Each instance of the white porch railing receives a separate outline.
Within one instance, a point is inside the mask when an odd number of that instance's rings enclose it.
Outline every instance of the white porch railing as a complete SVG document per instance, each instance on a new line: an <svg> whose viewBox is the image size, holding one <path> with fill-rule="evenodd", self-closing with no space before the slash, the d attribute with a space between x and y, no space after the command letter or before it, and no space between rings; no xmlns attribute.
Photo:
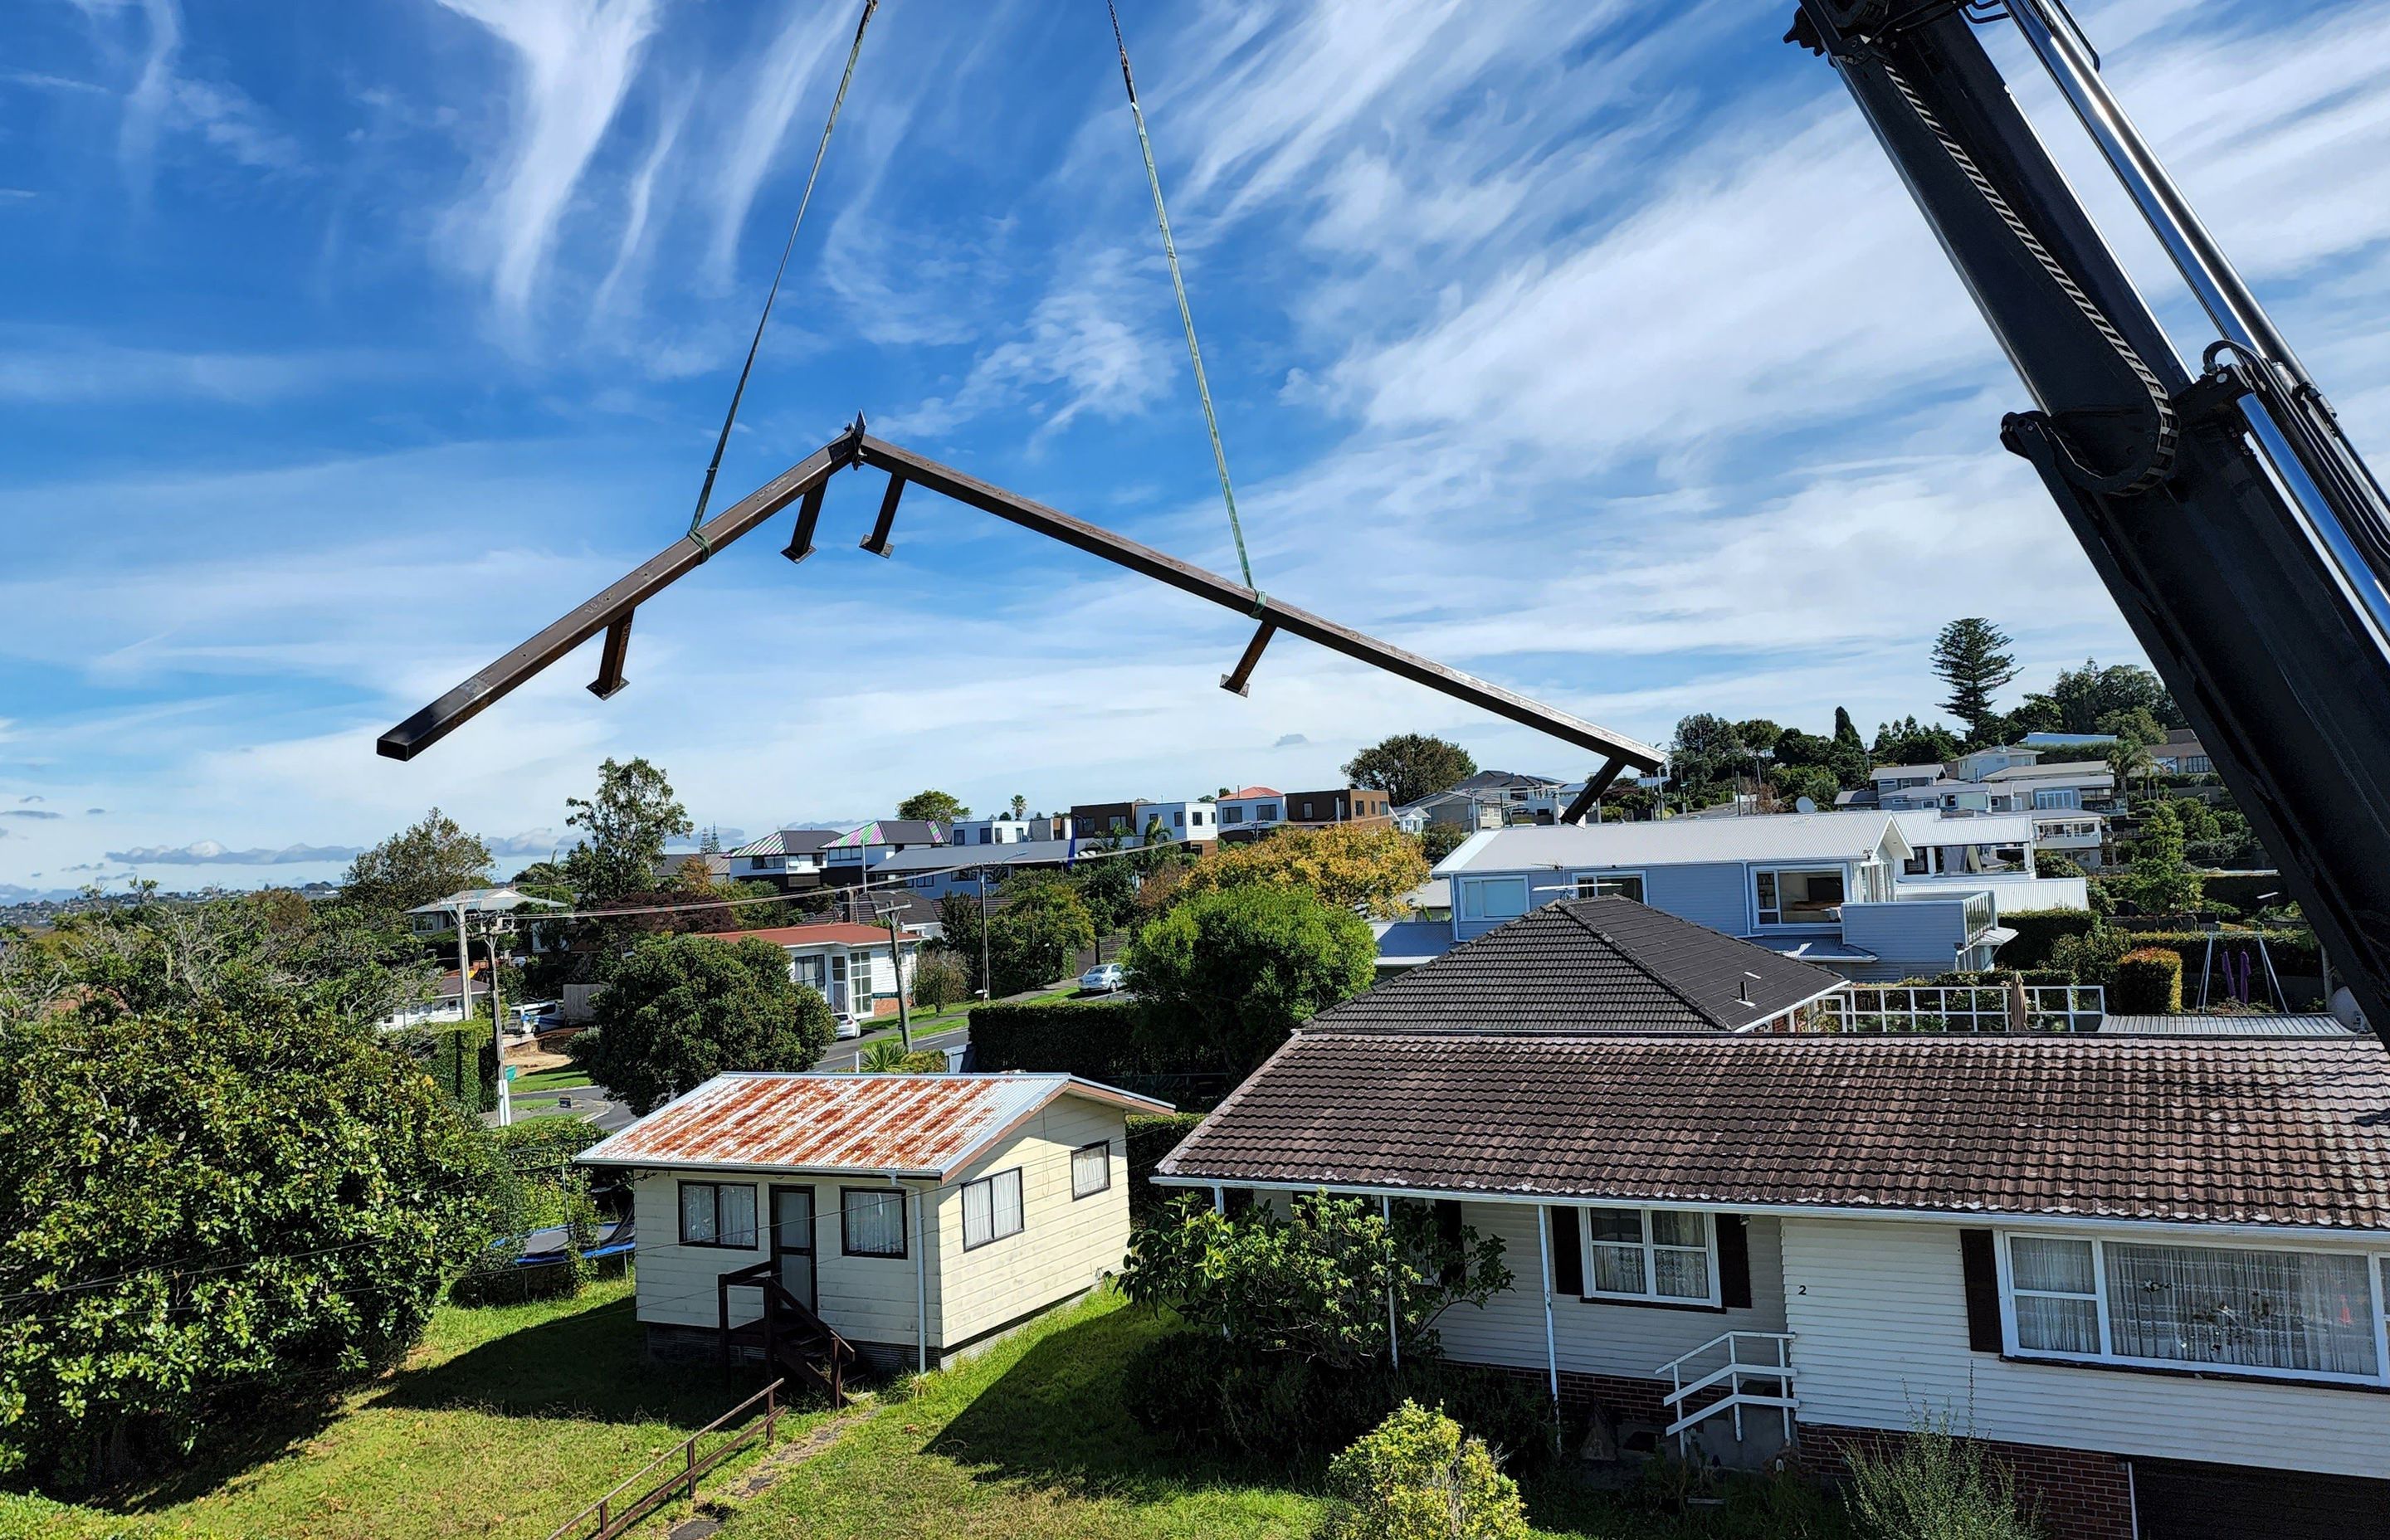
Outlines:
<svg viewBox="0 0 2390 1540"><path fill-rule="evenodd" d="M1731 1330L1658 1367L1653 1376L1667 1375L1672 1389L1662 1400L1672 1419L1664 1431L1678 1439L1680 1457L1689 1452L1690 1430L1711 1418L1730 1414L1737 1441L1743 1437L1743 1410L1748 1406L1780 1411L1786 1442L1792 1438L1792 1414L1798 1404L1793 1394L1794 1369L1789 1359L1792 1334ZM1713 1390L1720 1393L1695 1405L1694 1398Z"/></svg>
<svg viewBox="0 0 2390 1540"><path fill-rule="evenodd" d="M1857 1033L2000 1033L2009 1031L2010 990L2004 985L1854 985L1850 990L1822 998L1802 1030ZM2025 984L2027 1030L2037 1033L2076 1033L2096 1031L2104 1020L2104 987L2096 985Z"/></svg>

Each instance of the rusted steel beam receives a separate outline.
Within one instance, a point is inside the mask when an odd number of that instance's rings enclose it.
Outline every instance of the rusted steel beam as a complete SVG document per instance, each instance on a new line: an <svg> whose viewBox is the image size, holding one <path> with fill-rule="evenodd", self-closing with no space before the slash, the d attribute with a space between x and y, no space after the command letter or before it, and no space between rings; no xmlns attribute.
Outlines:
<svg viewBox="0 0 2390 1540"><path fill-rule="evenodd" d="M1563 812L1560 821L1567 825L1580 824L1625 768L1625 761L1613 759L1601 766L1587 781L1584 789Z"/></svg>
<svg viewBox="0 0 2390 1540"><path fill-rule="evenodd" d="M1269 641L1276 634L1277 626L1274 621L1265 620L1259 626L1230 673L1221 678L1221 687L1241 697L1247 696L1250 678Z"/></svg>
<svg viewBox="0 0 2390 1540"><path fill-rule="evenodd" d="M629 573L381 736L376 751L384 757L408 761L700 564L708 555L738 539L852 462L856 438L850 434L815 453L701 526L702 544L696 536L677 540Z"/></svg>
<svg viewBox="0 0 2390 1540"><path fill-rule="evenodd" d="M790 556L807 552L824 483L842 468L867 463L893 476L873 538L882 552L903 481L910 481L1255 620L1260 627L1231 679L1241 686L1270 635L1279 629L1607 758L1611 779L1623 768L1657 769L1660 751L1247 588L1216 574L864 433L859 417L854 429L707 523L699 535L679 541L382 736L376 747L384 757L410 759L599 632L623 622L641 603L790 504L804 498Z"/></svg>
<svg viewBox="0 0 2390 1540"><path fill-rule="evenodd" d="M860 443L858 461L901 475L929 489L1221 606L1274 623L1276 627L1497 714L1639 769L1657 769L1661 751L1543 705L1526 697L1399 648L1304 610L1280 603L1203 569L976 479L867 434Z"/></svg>
<svg viewBox="0 0 2390 1540"><path fill-rule="evenodd" d="M893 529L893 523L906 480L901 475L891 475L874 527L868 535L859 544L862 550L885 558L890 555L889 538Z"/></svg>
<svg viewBox="0 0 2390 1540"><path fill-rule="evenodd" d="M815 550L813 538L823 499L824 488L818 484L804 492L801 501L790 541L780 554L792 564L801 562Z"/></svg>
<svg viewBox="0 0 2390 1540"><path fill-rule="evenodd" d="M619 692L627 683L623 673L631 627L636 611L625 611L609 624L605 634L598 674L587 687L598 699L605 699Z"/></svg>

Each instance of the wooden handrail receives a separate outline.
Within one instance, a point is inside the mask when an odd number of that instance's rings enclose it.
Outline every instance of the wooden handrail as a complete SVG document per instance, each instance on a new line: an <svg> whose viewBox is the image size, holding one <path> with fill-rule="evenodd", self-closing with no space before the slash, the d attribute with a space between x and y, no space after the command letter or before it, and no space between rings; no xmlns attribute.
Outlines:
<svg viewBox="0 0 2390 1540"><path fill-rule="evenodd" d="M672 1452L658 1457L553 1531L546 1540L562 1540L594 1516L598 1526L585 1540L612 1540L657 1508L675 1490L684 1488L693 1500L698 1479L760 1433L768 1446L777 1423L779 1392L785 1388L785 1379L777 1379L689 1436ZM765 1418L759 1425L746 1429L700 1459L695 1451L699 1440L748 1413L760 1400L765 1404ZM623 1493L658 1468L679 1457L682 1468L618 1509L612 1505Z"/></svg>

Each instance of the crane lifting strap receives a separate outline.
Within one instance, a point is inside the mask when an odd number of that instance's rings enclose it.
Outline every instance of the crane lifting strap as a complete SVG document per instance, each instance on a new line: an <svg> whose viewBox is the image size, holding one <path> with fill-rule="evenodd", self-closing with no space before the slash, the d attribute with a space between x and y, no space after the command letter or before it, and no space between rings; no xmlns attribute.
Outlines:
<svg viewBox="0 0 2390 1540"><path fill-rule="evenodd" d="M701 560L711 556L713 548L701 528L723 456L803 220L808 208L839 114L850 84L867 29L880 0L865 0L845 67L825 122L799 206L788 234L697 499L686 537L698 543Z"/></svg>
<svg viewBox="0 0 2390 1540"><path fill-rule="evenodd" d="M1143 156L1169 271L1187 339L1193 371L1240 568L1245 585L1260 594L1250 565L1214 404L1209 391L1188 294L1168 219L1149 133L1137 95L1115 6L1106 0L1128 100ZM1264 607L1257 597L1254 614L1259 617Z"/></svg>

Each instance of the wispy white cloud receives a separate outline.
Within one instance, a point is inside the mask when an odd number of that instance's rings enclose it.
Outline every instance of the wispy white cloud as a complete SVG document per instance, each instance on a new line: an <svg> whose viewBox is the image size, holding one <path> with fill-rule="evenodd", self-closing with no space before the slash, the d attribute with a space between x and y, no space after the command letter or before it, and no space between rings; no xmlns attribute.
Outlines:
<svg viewBox="0 0 2390 1540"><path fill-rule="evenodd" d="M119 852L107 852L107 861L117 864L174 866L267 866L316 864L350 860L359 853L357 847L295 844L276 849L256 848L235 850L214 841L203 840L178 846L145 846Z"/></svg>
<svg viewBox="0 0 2390 1540"><path fill-rule="evenodd" d="M656 0L441 0L442 5L482 25L511 50L515 80L509 109L512 131L486 164L480 192L452 212L452 224L474 269L487 276L502 319L519 331L525 325L576 188L623 99L656 22Z"/></svg>
<svg viewBox="0 0 2390 1540"><path fill-rule="evenodd" d="M171 400L210 400L257 405L338 385L390 380L412 367L398 357L367 351L266 353L193 351L123 345L60 327L0 327L0 401L32 404L129 403Z"/></svg>
<svg viewBox="0 0 2390 1540"><path fill-rule="evenodd" d="M177 0L139 0L138 5L76 0L107 46L135 55L129 35L137 28L139 40L119 125L117 153L136 195L146 195L153 180L161 144L170 134L194 136L238 164L258 171L292 172L302 166L302 148L257 102L230 82L200 78L183 71L184 19ZM51 75L16 77L62 90L85 89L90 83Z"/></svg>
<svg viewBox="0 0 2390 1540"><path fill-rule="evenodd" d="M841 36L841 28L829 13L815 7L797 7L744 74L741 96L749 103L723 145L715 148L719 165L713 179L714 223L707 269L715 283L726 285L734 275L738 243L761 185L775 165L799 106L814 98L816 82Z"/></svg>
<svg viewBox="0 0 2390 1540"><path fill-rule="evenodd" d="M643 254L654 213L657 181L677 145L696 95L693 84L673 93L660 109L648 150L628 183L623 226L617 240L614 261L593 295L593 309L603 313L616 306L624 281Z"/></svg>

